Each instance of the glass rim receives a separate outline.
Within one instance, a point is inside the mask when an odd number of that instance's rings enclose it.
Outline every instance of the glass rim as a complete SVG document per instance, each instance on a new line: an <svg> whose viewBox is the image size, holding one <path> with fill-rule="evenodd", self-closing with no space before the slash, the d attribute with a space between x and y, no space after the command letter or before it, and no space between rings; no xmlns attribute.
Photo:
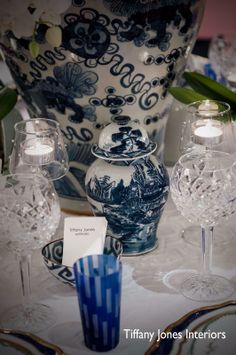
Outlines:
<svg viewBox="0 0 236 355"><path fill-rule="evenodd" d="M14 127L15 131L29 135L35 135L40 132L28 132L19 127L19 126L24 125L27 123L32 122L40 121L41 120L45 122L49 122L52 123L52 127L51 125L48 129L41 130L40 133L46 133L52 130L53 131L57 131L59 128L59 123L56 121L51 119L38 117L39 118L34 118L25 120L21 120L20 122L15 123ZM54 128L53 126L54 124Z"/></svg>
<svg viewBox="0 0 236 355"><path fill-rule="evenodd" d="M89 254L91 255L87 255L76 260L73 265L73 269L76 277L76 274L80 275L86 278L93 278L91 279L100 278L105 278L120 274L120 273L122 269L122 264L121 260L113 255L101 254ZM115 269L110 272L111 273L95 274L94 270L92 273L87 272L89 271L87 270L82 271L78 269L78 265L80 266L81 262L83 259L87 259L90 257L96 257L94 256L99 257L105 259L113 259Z"/></svg>
<svg viewBox="0 0 236 355"><path fill-rule="evenodd" d="M215 171L219 171L228 169L236 165L236 162L233 156L229 153L221 151L212 150L208 150L208 151L200 153L192 151L186 153L180 157L176 164L180 163L183 167L187 164L182 162L182 160L186 158L188 156L192 157L191 156L195 157L195 159L198 159L198 162L202 157L205 158L208 152L210 154L214 153L214 154L216 153L226 158L230 158L231 163L228 165L224 167L215 169L213 170ZM207 169L204 171L212 171L213 169Z"/></svg>
<svg viewBox="0 0 236 355"><path fill-rule="evenodd" d="M198 100L188 104L187 107L187 112L189 113L196 114L194 113L199 112L197 109L197 105L199 106L200 104L208 102L209 103L214 103L222 105L226 109L220 112L219 111L215 113L212 117L217 116L222 116L227 113L229 113L230 115L231 110L231 106L226 102L220 100L208 99L204 99L202 100ZM196 109L196 111L192 111L189 109L194 108Z"/></svg>

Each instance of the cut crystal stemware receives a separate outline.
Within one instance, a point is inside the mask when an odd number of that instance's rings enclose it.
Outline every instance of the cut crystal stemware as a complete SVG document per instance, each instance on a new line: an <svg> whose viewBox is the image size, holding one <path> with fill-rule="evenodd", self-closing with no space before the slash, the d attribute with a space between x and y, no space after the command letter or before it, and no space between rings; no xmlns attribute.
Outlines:
<svg viewBox="0 0 236 355"><path fill-rule="evenodd" d="M13 307L0 316L1 325L8 328L22 329L35 332L48 327L54 322L54 316L49 307L40 303L34 304L31 302L30 291L30 266L32 251L40 248L47 243L55 232L60 220L60 209L58 197L52 184L42 176L35 174L14 174L12 175L0 176L0 193L1 197L0 212L0 224L4 230L2 244L6 245L8 249L16 255L19 262L21 283L23 294L23 304Z"/></svg>
<svg viewBox="0 0 236 355"><path fill-rule="evenodd" d="M212 237L213 227L233 214L236 210L236 171L233 157L227 153L215 151L201 152L193 151L182 156L176 164L173 170L171 178L171 191L173 200L177 208L185 218L186 218L192 223L199 224L201 227L203 266L202 272L187 279L181 286L181 292L187 297L199 301L215 301L227 298L234 293L234 286L226 279L220 276L211 274L212 246Z"/></svg>

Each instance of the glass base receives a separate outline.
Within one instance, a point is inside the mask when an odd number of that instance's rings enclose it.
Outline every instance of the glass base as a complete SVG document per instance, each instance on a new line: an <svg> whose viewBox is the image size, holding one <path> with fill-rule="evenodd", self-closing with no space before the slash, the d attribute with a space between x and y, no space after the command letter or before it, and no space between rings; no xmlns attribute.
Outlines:
<svg viewBox="0 0 236 355"><path fill-rule="evenodd" d="M228 280L223 277L215 275L207 275L199 274L191 277L187 279L182 283L180 291L185 297L195 301L202 301L206 302L217 301L223 300L228 298L235 292L235 288L233 284Z"/></svg>
<svg viewBox="0 0 236 355"><path fill-rule="evenodd" d="M196 270L192 269L180 269L176 270L173 270L164 275L163 279L162 280L165 286L166 286L170 289L172 289L179 293L180 291L181 285L183 284L184 280L188 279L193 276L198 274L198 272Z"/></svg>
<svg viewBox="0 0 236 355"><path fill-rule="evenodd" d="M56 323L56 317L50 307L46 305L36 303L28 306L18 305L11 308L7 310L2 314L0 316L0 322L2 327L7 328L20 330L27 331L32 333L36 333L51 327Z"/></svg>
<svg viewBox="0 0 236 355"><path fill-rule="evenodd" d="M231 224L225 225L225 224L221 226L219 225L214 228L213 237L214 248L215 247L221 247L230 243L234 240L235 236L235 232L233 226L229 225ZM198 225L192 225L194 226L189 226L185 228L181 231L181 238L187 243L192 245L193 246L201 247L201 227Z"/></svg>

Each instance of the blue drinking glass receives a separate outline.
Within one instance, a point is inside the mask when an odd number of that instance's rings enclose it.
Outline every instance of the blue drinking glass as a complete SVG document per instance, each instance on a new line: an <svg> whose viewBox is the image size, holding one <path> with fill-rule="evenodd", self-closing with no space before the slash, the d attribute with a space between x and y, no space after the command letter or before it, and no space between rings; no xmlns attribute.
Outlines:
<svg viewBox="0 0 236 355"><path fill-rule="evenodd" d="M91 255L79 259L73 264L78 298L82 323L84 338L86 346L92 350L101 352L108 351L116 347L119 343L120 325L121 284L122 276L122 264L118 259L111 255Z"/></svg>

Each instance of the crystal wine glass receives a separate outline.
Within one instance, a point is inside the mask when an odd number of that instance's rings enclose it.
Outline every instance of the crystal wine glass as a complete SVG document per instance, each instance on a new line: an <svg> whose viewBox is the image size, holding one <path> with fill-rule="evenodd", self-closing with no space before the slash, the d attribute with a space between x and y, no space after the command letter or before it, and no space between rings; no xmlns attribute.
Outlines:
<svg viewBox="0 0 236 355"><path fill-rule="evenodd" d="M203 152L193 151L182 156L173 168L171 179L171 190L174 203L183 216L187 218L189 222L201 225L203 268L202 272L185 280L181 286L181 291L185 297L198 301L215 301L227 298L234 293L234 286L226 279L220 276L211 274L212 244L212 231L214 226L231 215L236 211L236 170L233 157L227 153L216 151Z"/></svg>
<svg viewBox="0 0 236 355"><path fill-rule="evenodd" d="M12 153L10 157L9 169L11 173L25 173L25 172L42 174L43 176L52 181L62 178L68 172L68 158L62 135L58 123L53 120L41 118L35 118L37 119L32 119L21 121L15 124L15 135Z"/></svg>
<svg viewBox="0 0 236 355"><path fill-rule="evenodd" d="M51 326L54 321L54 317L52 312L48 306L41 304L32 304L30 294L30 275L31 255L34 249L38 249L48 242L55 232L60 220L60 209L58 197L52 184L45 177L35 174L14 174L12 175L0 176L0 194L1 198L0 211L0 226L4 228L3 241L9 250L16 254L19 263L22 289L23 295L23 304L15 306L6 311L0 317L0 321L3 326L9 328L21 329L36 332Z"/></svg>
<svg viewBox="0 0 236 355"><path fill-rule="evenodd" d="M236 161L236 137L235 126L232 120L230 107L227 103L215 100L201 100L188 105L186 111L186 120L185 120L182 132L180 146L180 150L182 154L192 151L205 152L211 150L215 150L229 153L233 155ZM199 226L194 226L194 225L185 228L182 232L182 237L188 244L197 245L198 243ZM214 237L217 245L227 244L235 235L228 224L227 233L227 238L225 238L225 233L222 233L222 229L219 225L214 232ZM195 133L198 128L203 131L203 135L199 137ZM217 129L221 134L217 136ZM216 132L216 136L214 138L214 132ZM204 128L205 130L205 136L204 133Z"/></svg>

